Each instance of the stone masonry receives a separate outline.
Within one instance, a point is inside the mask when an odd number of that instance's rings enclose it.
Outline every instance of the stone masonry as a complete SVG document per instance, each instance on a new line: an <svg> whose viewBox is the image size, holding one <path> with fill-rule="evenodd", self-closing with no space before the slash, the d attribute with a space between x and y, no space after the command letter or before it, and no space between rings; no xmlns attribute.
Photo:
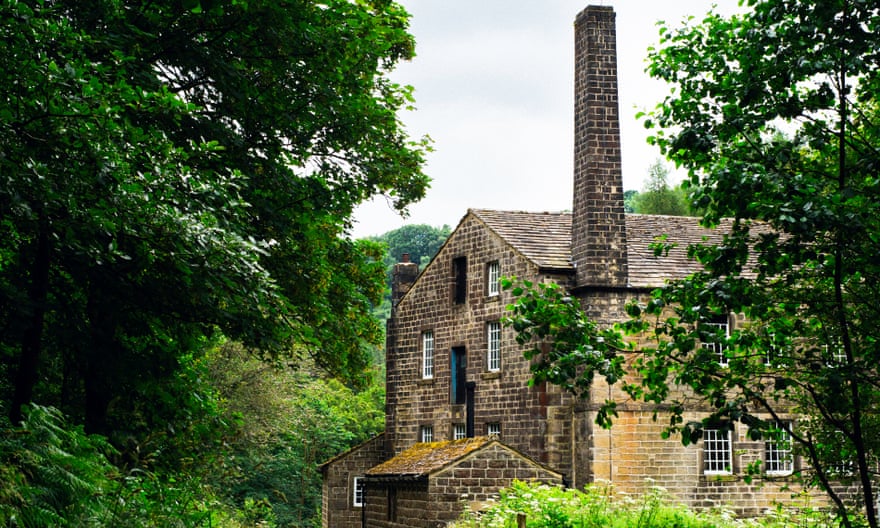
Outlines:
<svg viewBox="0 0 880 528"><path fill-rule="evenodd" d="M668 489L677 501L696 507L728 506L741 513L757 514L779 502L795 505L802 495L787 475L747 481L746 466L764 461L768 444L748 440L745 429L734 427L729 437L729 462L722 471L706 470L707 448L704 441L685 447L676 439L663 439L663 409L632 401L618 389L596 378L587 399L577 399L556 387L531 383L530 361L526 359L512 329L500 324L513 297L510 292L494 288L496 274L537 283L554 282L566 288L594 321L603 326L625 320L624 304L634 298L643 298L668 279L684 277L697 270L684 249L692 242L720 239L726 220L714 232L700 227L696 218L624 214L618 117L615 15L611 8L590 6L577 16L575 26L575 170L572 214L470 209L431 262L419 275L415 264L404 262L397 266L392 313L386 330L386 434L324 464L324 527L368 527L442 526L464 507L485 501L522 472L530 478L579 487L595 482L608 482L618 491L639 494L656 485ZM485 437L498 434L472 454L433 470L411 475L381 469L416 449L425 460L465 437ZM610 431L594 425L598 408L607 398L618 402L618 417ZM353 477L368 474L364 508L351 506ZM654 255L649 245L661 234L679 246L661 259ZM700 420L712 410L691 404L684 419ZM676 397L688 402L687 389L679 388ZM803 469L802 461L794 457L792 471ZM731 329L745 321L730 316Z"/></svg>
<svg viewBox="0 0 880 528"><path fill-rule="evenodd" d="M577 282L579 286L625 286L627 281L626 237L623 202L619 122L615 14L611 7L589 6L577 16L575 23L575 98L574 181L572 235L572 258L577 270Z"/></svg>
<svg viewBox="0 0 880 528"><path fill-rule="evenodd" d="M501 321L512 298L507 290L493 296L488 295L486 271L489 263L497 262L501 275L534 278L539 275L537 267L521 256L472 212L464 218L454 234L421 275L412 290L419 295L406 295L396 307L392 325L388 327L389 351L393 351L387 365L387 398L386 431L389 453L397 454L417 440L421 427L432 427L434 440L452 439L454 425L467 423L466 405L451 403L451 352L453 348L463 350L466 358L466 381L474 384L474 426L476 435L487 435L489 424L499 424L501 432L500 436L506 444L542 462L556 459L565 470L570 463L568 438L561 440L548 432L564 428L548 421L551 408L571 404L566 396L554 387L528 386L529 362L522 357L522 347L516 346L512 328L501 328L502 355L500 369L491 372L487 365L487 324ZM463 304L452 303L453 275L453 260L463 257L467 260L467 298ZM426 379L421 372L423 362L422 335L432 331L434 342L434 374Z"/></svg>

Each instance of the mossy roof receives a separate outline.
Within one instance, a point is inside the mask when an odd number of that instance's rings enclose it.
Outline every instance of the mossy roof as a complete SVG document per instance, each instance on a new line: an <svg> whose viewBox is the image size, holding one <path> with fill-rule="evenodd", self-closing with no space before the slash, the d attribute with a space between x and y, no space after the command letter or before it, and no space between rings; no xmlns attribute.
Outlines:
<svg viewBox="0 0 880 528"><path fill-rule="evenodd" d="M387 461L372 468L366 472L367 476L421 477L429 475L450 465L460 460L467 455L498 440L488 437L476 437L457 440L422 443L418 443Z"/></svg>

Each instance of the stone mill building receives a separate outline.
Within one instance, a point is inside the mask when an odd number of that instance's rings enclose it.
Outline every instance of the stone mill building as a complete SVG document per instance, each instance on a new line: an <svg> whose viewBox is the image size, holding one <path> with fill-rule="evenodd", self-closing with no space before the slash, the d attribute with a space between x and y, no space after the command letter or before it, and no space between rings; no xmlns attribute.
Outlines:
<svg viewBox="0 0 880 528"><path fill-rule="evenodd" d="M573 205L571 214L470 209L428 266L420 274L416 263L402 262L396 266L392 314L387 327L386 432L324 464L323 527L437 527L457 518L463 507L477 508L514 480L535 480L578 488L595 481L611 482L618 490L638 493L651 484L666 487L676 499L694 506L727 505L743 513L757 513L776 500L786 501L792 492L782 489L798 462L782 446L748 440L744 431L708 431L704 440L688 447L660 437L664 423L652 420L654 409L632 401L618 405L619 417L610 431L594 425L598 405L610 397L626 402L626 398L597 381L588 400L578 400L549 384L529 385L529 361L501 320L511 297L499 288L499 276L513 276L534 281L554 281L565 286L597 323L608 324L625 319L624 303L695 269L682 250L658 259L648 247L657 236L666 234L682 248L705 237L719 236L699 228L696 218L624 214L618 110L615 14L610 7L589 6L575 20L575 139ZM747 465L761 459L768 473L780 476L778 480L747 484L742 476ZM709 412L694 408L689 417L698 420ZM736 319L717 323L733 327Z"/></svg>

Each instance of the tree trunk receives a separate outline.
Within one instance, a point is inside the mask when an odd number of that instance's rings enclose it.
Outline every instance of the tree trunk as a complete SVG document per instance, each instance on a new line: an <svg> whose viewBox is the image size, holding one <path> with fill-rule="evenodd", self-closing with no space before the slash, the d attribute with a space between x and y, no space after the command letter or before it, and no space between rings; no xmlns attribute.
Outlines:
<svg viewBox="0 0 880 528"><path fill-rule="evenodd" d="M85 393L85 429L88 433L108 435L109 427L107 420L108 409L113 396L112 382L114 358L116 323L111 304L102 294L100 288L96 285L101 278L94 274L90 278L88 293L87 309L90 335L89 348L86 352L83 378Z"/></svg>
<svg viewBox="0 0 880 528"><path fill-rule="evenodd" d="M23 419L22 407L32 401L33 391L38 379L39 364L42 351L42 337L48 292L50 260L48 221L42 214L39 219L39 228L36 251L31 274L31 280L28 294L30 313L27 326L22 335L21 351L9 416L13 425L18 425Z"/></svg>

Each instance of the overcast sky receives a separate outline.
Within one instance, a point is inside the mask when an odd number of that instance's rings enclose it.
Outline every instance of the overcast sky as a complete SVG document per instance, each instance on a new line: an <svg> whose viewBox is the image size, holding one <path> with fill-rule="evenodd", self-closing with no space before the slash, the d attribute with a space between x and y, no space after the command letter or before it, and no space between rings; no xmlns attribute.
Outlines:
<svg viewBox="0 0 880 528"><path fill-rule="evenodd" d="M425 199L411 207L409 218L400 218L382 197L358 209L352 234L356 237L378 235L407 224L449 225L454 228L469 208L536 211L558 211L571 209L573 146L573 20L589 0L399 0L412 15L411 30L417 41L415 60L399 65L392 78L415 87L416 110L401 115L411 136L430 135L436 151L429 154L425 171L433 180ZM645 143L646 132L635 116L638 111L652 108L669 91L667 87L644 74L647 47L658 43L657 20L663 20L677 27L689 14L701 19L714 3L723 14L738 10L737 0L593 0L592 4L613 6L616 13L624 188L641 190L649 166L659 157L659 152Z"/></svg>

